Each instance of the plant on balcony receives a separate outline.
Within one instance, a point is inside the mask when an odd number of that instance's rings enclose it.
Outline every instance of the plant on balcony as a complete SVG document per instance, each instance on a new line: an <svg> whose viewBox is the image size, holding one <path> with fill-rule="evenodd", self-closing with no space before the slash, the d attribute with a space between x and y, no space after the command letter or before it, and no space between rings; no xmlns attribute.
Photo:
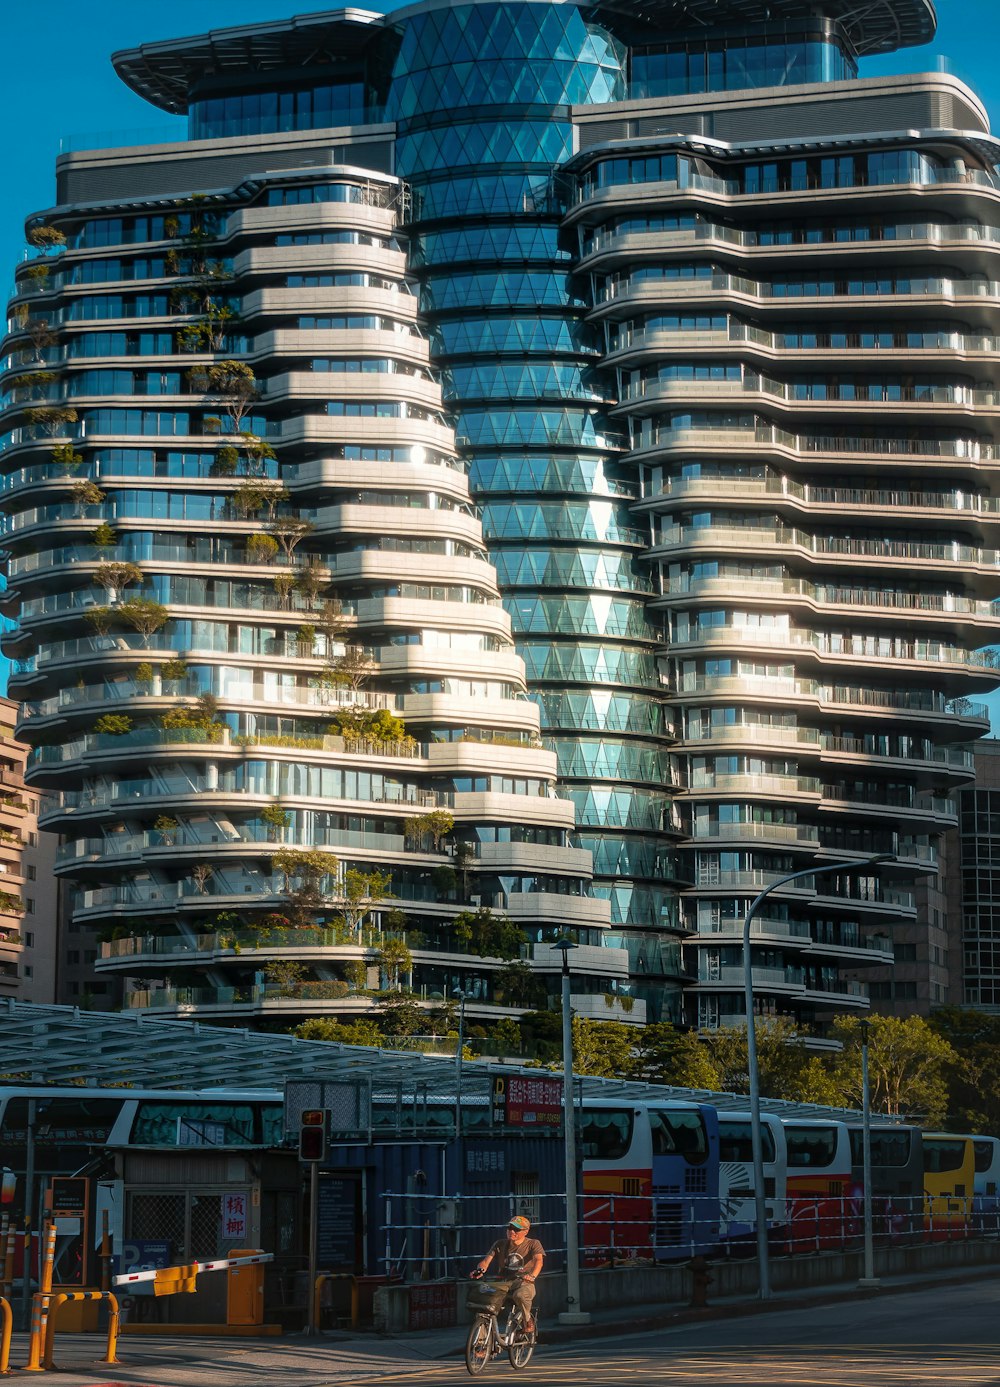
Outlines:
<svg viewBox="0 0 1000 1387"><path fill-rule="evenodd" d="M237 472L239 464L239 455L235 447L231 445L225 445L216 452L212 465L212 474L218 476L234 476Z"/></svg>
<svg viewBox="0 0 1000 1387"><path fill-rule="evenodd" d="M57 344L58 336L48 319L33 316L27 306L23 304L16 307L13 316L13 325L17 331L25 333L33 345L36 362L44 362L44 350Z"/></svg>
<svg viewBox="0 0 1000 1387"><path fill-rule="evenodd" d="M342 1022L332 1018L311 1018L295 1028L293 1034L304 1039L324 1040L345 1044L378 1048L386 1045L385 1037L377 1021L367 1018L361 1018L348 1022Z"/></svg>
<svg viewBox="0 0 1000 1387"><path fill-rule="evenodd" d="M81 479L74 484L71 492L75 507L77 518L83 518L87 509L92 506L101 504L106 499L106 493L90 479Z"/></svg>
<svg viewBox="0 0 1000 1387"><path fill-rule="evenodd" d="M320 886L324 878L335 875L340 863L334 854L317 849L304 850L284 849L271 857L271 869L283 877L283 893L289 901L289 913L293 927L298 928L314 924L318 912L325 902Z"/></svg>
<svg viewBox="0 0 1000 1387"><path fill-rule="evenodd" d="M78 421L78 413L75 408L64 406L36 406L25 410L25 417L28 424L41 430L45 434L51 437L67 432L68 426Z"/></svg>
<svg viewBox="0 0 1000 1387"><path fill-rule="evenodd" d="M345 689L358 694L377 671L378 665L365 651L362 647L353 645L347 647L342 656L328 657L327 666L318 677L317 684L325 688Z"/></svg>
<svg viewBox="0 0 1000 1387"><path fill-rule="evenodd" d="M84 614L84 619L93 630L96 635L103 637L108 635L115 615L114 609L108 606L99 605L87 609Z"/></svg>
<svg viewBox="0 0 1000 1387"><path fill-rule="evenodd" d="M29 229L27 236L28 243L31 247L44 253L51 250L57 252L65 247L67 238L63 232L51 224L42 224Z"/></svg>
<svg viewBox="0 0 1000 1387"><path fill-rule="evenodd" d="M214 874L214 869L210 864L204 863L194 864L191 873L192 880L198 893L202 895L207 894L208 885Z"/></svg>
<svg viewBox="0 0 1000 1387"><path fill-rule="evenodd" d="M295 587L306 603L311 608L315 605L326 579L321 565L316 558L309 558L301 571L295 580ZM325 631L325 627L321 624L321 629ZM339 603L337 605L339 615Z"/></svg>
<svg viewBox="0 0 1000 1387"><path fill-rule="evenodd" d="M277 841L279 837L289 826L291 822L291 814L276 802L263 808L260 813L261 820L267 827L268 841Z"/></svg>
<svg viewBox="0 0 1000 1387"><path fill-rule="evenodd" d="M76 471L83 463L83 455L75 451L72 443L64 443L55 446L51 453L51 459L54 465L60 468L68 475Z"/></svg>
<svg viewBox="0 0 1000 1387"><path fill-rule="evenodd" d="M248 536L246 543L246 551L248 563L263 564L273 562L279 551L279 544L271 535L264 533L258 533Z"/></svg>
<svg viewBox="0 0 1000 1387"><path fill-rule="evenodd" d="M316 637L316 629L312 624L304 623L297 630L296 639L300 654L310 657L313 653Z"/></svg>
<svg viewBox="0 0 1000 1387"><path fill-rule="evenodd" d="M329 980L319 980L302 982L297 995L310 1000L339 1000L347 996L349 992L348 984L339 978Z"/></svg>
<svg viewBox="0 0 1000 1387"><path fill-rule="evenodd" d="M26 286L32 291L41 292L47 289L50 284L51 274L50 265L40 261L26 267L18 283L18 288Z"/></svg>
<svg viewBox="0 0 1000 1387"><path fill-rule="evenodd" d="M172 683L178 683L186 679L188 674L188 665L182 658L171 658L163 663L160 667L161 677L166 681Z"/></svg>
<svg viewBox="0 0 1000 1387"><path fill-rule="evenodd" d="M450 865L442 865L434 868L431 873L431 881L438 899L448 899L454 894L458 880L457 873Z"/></svg>
<svg viewBox="0 0 1000 1387"><path fill-rule="evenodd" d="M342 969L346 982L353 991L359 993L367 989L367 965L362 959L353 959L343 964Z"/></svg>
<svg viewBox="0 0 1000 1387"><path fill-rule="evenodd" d="M300 989L306 970L302 964L291 960L270 960L265 966L264 971L266 982L277 989L278 995L282 997L294 997Z"/></svg>
<svg viewBox="0 0 1000 1387"><path fill-rule="evenodd" d="M480 957L490 957L513 960L518 959L522 949L528 942L526 934L505 915L496 914L487 906L481 906L475 911L463 911L454 917L452 928L455 939L465 951L473 953Z"/></svg>
<svg viewBox="0 0 1000 1387"><path fill-rule="evenodd" d="M245 472L249 476L264 476L266 462L275 460L276 456L274 449L269 443L250 430L241 430L239 435L240 439L239 449L242 455Z"/></svg>
<svg viewBox="0 0 1000 1387"><path fill-rule="evenodd" d="M275 574L272 580L275 593L278 599L279 607L283 610L289 610L291 603L291 595L296 586L296 577L291 573L283 571Z"/></svg>
<svg viewBox="0 0 1000 1387"><path fill-rule="evenodd" d="M117 611L120 617L141 635L144 647L148 648L152 636L166 624L169 614L167 607L151 598L138 596L118 604Z"/></svg>
<svg viewBox="0 0 1000 1387"><path fill-rule="evenodd" d="M0 911L7 913L24 914L24 906L22 901L19 897L5 890L0 890Z"/></svg>
<svg viewBox="0 0 1000 1387"><path fill-rule="evenodd" d="M259 398L260 388L251 367L247 363L236 360L223 360L207 367L206 393L222 403L231 424L230 432L241 432L245 418Z"/></svg>
<svg viewBox="0 0 1000 1387"><path fill-rule="evenodd" d="M257 515L264 509L266 499L265 490L260 480L243 482L232 494L232 505L238 517L244 519Z"/></svg>
<svg viewBox="0 0 1000 1387"><path fill-rule="evenodd" d="M177 344L181 352L217 352L223 350L227 341L239 326L239 314L233 305L206 300L206 291L210 294L216 286L210 282L203 285L186 284L171 291L171 305L175 311L183 313L195 312L202 308L203 316L197 321L187 324L179 330Z"/></svg>
<svg viewBox="0 0 1000 1387"><path fill-rule="evenodd" d="M101 562L94 571L94 582L106 591L109 602L114 603L127 587L140 585L143 581L144 576L140 567L134 563L122 560L110 560Z"/></svg>
<svg viewBox="0 0 1000 1387"><path fill-rule="evenodd" d="M128 714L108 713L100 716L94 724L94 733L115 736L123 736L133 731L133 720Z"/></svg>
<svg viewBox="0 0 1000 1387"><path fill-rule="evenodd" d="M22 390L30 392L29 398L36 399L41 399L45 398L48 387L56 383L59 378L56 372L45 370L41 370L21 374L9 380L9 388L13 390Z"/></svg>
<svg viewBox="0 0 1000 1387"><path fill-rule="evenodd" d="M202 695L195 706L178 705L164 713L160 720L162 727L167 730L194 730L203 733L205 742L218 744L224 740L227 727L225 723L214 720L214 712L210 712L205 703L212 695Z"/></svg>
<svg viewBox="0 0 1000 1387"><path fill-rule="evenodd" d="M407 735L404 721L387 710L372 710L357 706L353 706L337 711L329 731L343 736L347 750L370 749L381 743L389 743L396 746L416 746L415 739Z"/></svg>
<svg viewBox="0 0 1000 1387"><path fill-rule="evenodd" d="M162 846L174 846L176 842L176 836L179 825L178 821L175 817L167 815L160 815L154 822L153 828L159 835Z"/></svg>
<svg viewBox="0 0 1000 1387"><path fill-rule="evenodd" d="M315 528L313 521L294 515L280 515L271 522L270 534L275 538L287 559L291 560L297 547Z"/></svg>
<svg viewBox="0 0 1000 1387"><path fill-rule="evenodd" d="M430 842L434 852L441 852L444 838L454 830L454 815L447 809L439 808L422 815L409 817L405 821L404 830L406 838L422 849Z"/></svg>
<svg viewBox="0 0 1000 1387"><path fill-rule="evenodd" d="M377 963L386 978L389 989L399 991L401 974L412 973L413 959L410 950L402 940L385 940L377 955Z"/></svg>
<svg viewBox="0 0 1000 1387"><path fill-rule="evenodd" d="M136 667L133 678L137 686L141 689L148 689L152 686L155 676L155 670L153 665L148 662L140 662Z"/></svg>
<svg viewBox="0 0 1000 1387"><path fill-rule="evenodd" d="M102 521L92 533L91 539L94 546L100 549L112 549L118 544L118 534L107 521Z"/></svg>
<svg viewBox="0 0 1000 1387"><path fill-rule="evenodd" d="M350 867L344 875L344 890L340 902L339 922L347 929L350 937L355 939L359 937L365 924L380 904L393 898L391 891L391 873L376 870L365 872Z"/></svg>

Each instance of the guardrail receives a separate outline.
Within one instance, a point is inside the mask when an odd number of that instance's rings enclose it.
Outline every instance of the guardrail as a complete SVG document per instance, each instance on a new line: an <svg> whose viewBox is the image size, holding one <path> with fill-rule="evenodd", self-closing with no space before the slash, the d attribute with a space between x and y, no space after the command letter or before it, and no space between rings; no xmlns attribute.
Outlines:
<svg viewBox="0 0 1000 1387"><path fill-rule="evenodd" d="M100 1362L109 1365L117 1364L119 1360L116 1355L117 1345L120 1329L120 1309L117 1297L110 1291L87 1290L76 1292L61 1292L52 1297L46 1324L41 1368L51 1371L58 1371L52 1359L57 1314L62 1305L68 1302L107 1300L110 1308L105 1357Z"/></svg>

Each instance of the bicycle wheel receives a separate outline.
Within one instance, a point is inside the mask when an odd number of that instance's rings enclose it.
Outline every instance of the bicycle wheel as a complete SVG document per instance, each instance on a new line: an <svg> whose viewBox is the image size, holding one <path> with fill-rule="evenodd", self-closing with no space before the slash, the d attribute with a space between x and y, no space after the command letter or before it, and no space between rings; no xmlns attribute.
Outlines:
<svg viewBox="0 0 1000 1387"><path fill-rule="evenodd" d="M489 1317L478 1315L470 1328L466 1344L465 1356L468 1372L472 1375L477 1375L483 1372L491 1357L492 1335Z"/></svg>
<svg viewBox="0 0 1000 1387"><path fill-rule="evenodd" d="M508 1348L508 1354L511 1365L514 1369L520 1369L526 1367L533 1355L537 1342L537 1320L535 1329L530 1335L524 1331L522 1316L518 1315L517 1325Z"/></svg>

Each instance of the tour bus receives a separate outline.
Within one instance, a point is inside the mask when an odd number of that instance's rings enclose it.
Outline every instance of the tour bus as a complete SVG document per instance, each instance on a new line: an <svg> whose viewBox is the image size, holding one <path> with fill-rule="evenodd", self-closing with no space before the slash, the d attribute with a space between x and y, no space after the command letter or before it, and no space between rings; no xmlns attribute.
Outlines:
<svg viewBox="0 0 1000 1387"><path fill-rule="evenodd" d="M854 1231L855 1213L849 1194L851 1179L851 1154L847 1128L843 1122L830 1119L782 1119L786 1146L787 1246L792 1253L842 1248Z"/></svg>
<svg viewBox="0 0 1000 1387"><path fill-rule="evenodd" d="M973 1138L967 1135L924 1132L923 1137L924 1179L924 1229L933 1240L965 1236L968 1230L975 1190L975 1156Z"/></svg>
<svg viewBox="0 0 1000 1387"><path fill-rule="evenodd" d="M624 1101L587 1099L581 1107L579 1120L583 1183L584 1257L590 1266L619 1260L680 1258L713 1250L718 1242L719 1144L717 1110L703 1103L666 1100L652 1104Z"/></svg>
<svg viewBox="0 0 1000 1387"><path fill-rule="evenodd" d="M754 1248L756 1237L756 1213L750 1113L719 1112L719 1174L720 1242L723 1251L730 1255L742 1247L749 1251ZM770 1113L761 1113L761 1121L767 1222L770 1240L783 1243L785 1236L786 1183L786 1160L784 1131L780 1119Z"/></svg>

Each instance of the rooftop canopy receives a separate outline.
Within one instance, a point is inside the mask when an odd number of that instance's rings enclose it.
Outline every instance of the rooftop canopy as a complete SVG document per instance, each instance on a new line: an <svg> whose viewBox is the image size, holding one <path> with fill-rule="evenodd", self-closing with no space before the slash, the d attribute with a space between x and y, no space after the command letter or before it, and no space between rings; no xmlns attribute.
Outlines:
<svg viewBox="0 0 1000 1387"><path fill-rule="evenodd" d="M396 17L361 9L340 9L290 17L282 20L209 31L203 35L149 43L115 53L111 59L117 73L130 88L152 104L174 114L186 114L193 86L207 78L301 68L361 55L378 32ZM839 22L859 55L882 53L931 41L937 28L933 0L597 0L596 5L584 5L614 28L616 18L633 34L640 30L645 40L679 30L739 28L746 25L823 18ZM408 6L403 17L424 7ZM501 0L476 0L496 4Z"/></svg>
<svg viewBox="0 0 1000 1387"><path fill-rule="evenodd" d="M218 1087L246 1090L283 1089L286 1080L367 1080L373 1092L399 1090L455 1097L456 1069L453 1057L361 1047L128 1014L82 1012L74 1007L42 1005L7 999L0 1001L0 1082L14 1083L197 1090ZM681 1098L709 1103L721 1110L745 1112L750 1104L747 1096L584 1076L580 1081L584 1098L635 1101ZM780 1117L859 1119L856 1111L764 1098L762 1108ZM498 1074L540 1075L537 1069L470 1061L464 1070L473 1091ZM888 1120L873 1113L873 1121Z"/></svg>

